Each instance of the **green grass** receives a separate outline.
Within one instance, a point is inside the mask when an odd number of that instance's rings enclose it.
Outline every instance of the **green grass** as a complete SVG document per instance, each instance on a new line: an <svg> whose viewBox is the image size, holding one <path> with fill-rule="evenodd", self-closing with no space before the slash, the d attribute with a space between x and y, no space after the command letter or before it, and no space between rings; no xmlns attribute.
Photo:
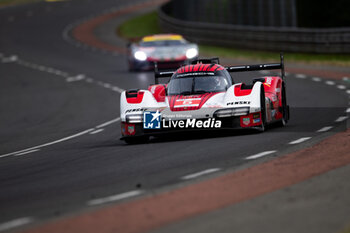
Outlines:
<svg viewBox="0 0 350 233"><path fill-rule="evenodd" d="M41 0L0 0L0 7L13 5L24 4L29 3L43 1Z"/></svg>
<svg viewBox="0 0 350 233"><path fill-rule="evenodd" d="M160 28L158 25L158 17L156 12L152 12L144 15L138 16L134 18L123 23L117 30L118 34L121 36L130 40L136 40L144 36L152 34L157 34L161 32Z"/></svg>
<svg viewBox="0 0 350 233"><path fill-rule="evenodd" d="M146 35L161 33L162 32L158 24L157 12L153 12L138 16L123 23L117 30L119 35L131 41L134 41ZM275 61L279 55L275 52L257 51L223 47L203 45L199 45L201 56L212 57L253 60L271 60ZM290 62L320 64L326 64L344 66L350 66L350 55L328 54L318 54L296 53L286 53L285 55L286 59Z"/></svg>

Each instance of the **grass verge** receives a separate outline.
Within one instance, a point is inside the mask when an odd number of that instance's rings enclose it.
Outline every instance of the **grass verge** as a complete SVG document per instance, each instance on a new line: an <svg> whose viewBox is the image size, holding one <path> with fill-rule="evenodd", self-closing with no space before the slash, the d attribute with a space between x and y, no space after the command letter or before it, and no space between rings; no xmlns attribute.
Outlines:
<svg viewBox="0 0 350 233"><path fill-rule="evenodd" d="M158 24L158 17L156 11L138 16L123 23L117 30L118 34L122 37L132 41L138 40L140 38L147 35L160 33L162 32ZM249 60L276 60L276 52L257 51L223 47L204 45L199 45L201 55L209 57L216 57ZM333 65L344 66L350 66L350 55L328 54L318 54L296 53L286 53L289 62Z"/></svg>
<svg viewBox="0 0 350 233"><path fill-rule="evenodd" d="M158 16L156 12L152 12L147 14L139 16L138 16L125 22L117 29L117 33L121 36L132 41L137 40L144 36L152 34L156 34L161 33L161 30L158 24Z"/></svg>

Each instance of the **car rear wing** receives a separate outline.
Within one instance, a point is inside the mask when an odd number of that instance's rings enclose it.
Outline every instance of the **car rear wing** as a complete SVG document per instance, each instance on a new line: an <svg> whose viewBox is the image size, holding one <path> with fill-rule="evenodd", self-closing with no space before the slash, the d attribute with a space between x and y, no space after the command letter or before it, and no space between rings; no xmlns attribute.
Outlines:
<svg viewBox="0 0 350 233"><path fill-rule="evenodd" d="M285 77L284 60L284 58L283 53L281 53L280 56L280 63L259 64L250 65L236 66L232 66L226 67L226 70L229 72L239 72L250 71L269 70L273 70L280 69L281 71L281 76L284 81Z"/></svg>
<svg viewBox="0 0 350 233"><path fill-rule="evenodd" d="M225 67L228 72L239 72L250 71L269 70L273 70L280 69L281 71L281 76L283 80L285 79L284 58L284 56L282 52L280 55L280 63L259 64L249 65L235 66L231 66ZM163 78L168 78L172 76L176 71L176 70L159 71L158 68L157 62L155 62L154 65L155 80L155 84L159 84L159 83L158 79ZM193 61L191 64L201 63L205 64L216 63L214 64L219 64L219 58L212 58L208 59L201 59Z"/></svg>

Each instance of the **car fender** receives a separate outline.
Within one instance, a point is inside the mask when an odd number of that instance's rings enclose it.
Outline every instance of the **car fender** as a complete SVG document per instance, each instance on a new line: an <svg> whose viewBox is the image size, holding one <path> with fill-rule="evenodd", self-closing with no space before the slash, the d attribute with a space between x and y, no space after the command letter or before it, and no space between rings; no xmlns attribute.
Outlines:
<svg viewBox="0 0 350 233"><path fill-rule="evenodd" d="M121 95L120 102L120 109L121 121L125 121L125 118L126 114L131 113L141 113L145 110L149 108L153 108L162 107L156 100L150 91L146 90L138 90L138 92L143 92L143 96L141 101L138 103L128 103L126 95L127 91L123 91Z"/></svg>
<svg viewBox="0 0 350 233"><path fill-rule="evenodd" d="M228 89L225 95L224 100L225 106L230 107L235 107L250 106L250 113L259 112L261 108L260 103L260 94L262 82L255 82L252 89L251 90L250 94L240 96L236 96L235 93L235 89L236 87L241 85L241 83L233 85Z"/></svg>

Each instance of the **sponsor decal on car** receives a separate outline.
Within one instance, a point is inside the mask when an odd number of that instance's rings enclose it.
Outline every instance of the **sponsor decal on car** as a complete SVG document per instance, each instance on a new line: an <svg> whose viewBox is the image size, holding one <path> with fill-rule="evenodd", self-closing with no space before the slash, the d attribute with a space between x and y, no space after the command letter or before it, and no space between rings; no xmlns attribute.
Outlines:
<svg viewBox="0 0 350 233"><path fill-rule="evenodd" d="M256 119L253 119L253 123L256 124L256 123L260 123L261 119L260 121L260 118Z"/></svg>
<svg viewBox="0 0 350 233"><path fill-rule="evenodd" d="M260 120L260 113L256 113L254 114L253 115L253 119L258 119L259 118Z"/></svg>
<svg viewBox="0 0 350 233"><path fill-rule="evenodd" d="M193 118L195 119L178 120L174 121L170 119L170 120L167 121L163 120L163 128L208 128L221 128L221 124L222 122L213 118L209 118L205 120L197 119Z"/></svg>
<svg viewBox="0 0 350 233"><path fill-rule="evenodd" d="M128 134L130 135L134 135L135 133L135 126L133 125L129 125L127 128Z"/></svg>
<svg viewBox="0 0 350 233"><path fill-rule="evenodd" d="M242 120L243 124L245 125L249 125L250 123L250 118L248 117L244 117Z"/></svg>
<svg viewBox="0 0 350 233"><path fill-rule="evenodd" d="M252 102L248 101L238 101L234 102L230 102L226 104L228 105L240 105L249 104Z"/></svg>
<svg viewBox="0 0 350 233"><path fill-rule="evenodd" d="M138 112L146 110L142 108L138 108L136 109L129 109L125 111L125 113Z"/></svg>
<svg viewBox="0 0 350 233"><path fill-rule="evenodd" d="M253 120L252 118L253 125L254 124L256 124L261 122L261 120L260 113L256 113L252 115Z"/></svg>
<svg viewBox="0 0 350 233"><path fill-rule="evenodd" d="M214 118L202 119L191 118L187 118L186 116L183 117L188 119L177 120L173 120L170 118L165 119L161 119L161 114L159 111L153 112L149 111L145 111L144 114L144 118L143 125L144 129L159 129L164 128L162 129L171 128L198 128L196 129L205 128L221 128L222 123L221 121Z"/></svg>
<svg viewBox="0 0 350 233"><path fill-rule="evenodd" d="M199 106L200 102L201 102L201 98L194 98L192 99L180 99L176 100L174 107L174 108L191 107L195 107Z"/></svg>
<svg viewBox="0 0 350 233"><path fill-rule="evenodd" d="M143 125L144 129L160 129L161 127L161 114L158 110L155 112L149 111L145 111L144 114L144 120Z"/></svg>

